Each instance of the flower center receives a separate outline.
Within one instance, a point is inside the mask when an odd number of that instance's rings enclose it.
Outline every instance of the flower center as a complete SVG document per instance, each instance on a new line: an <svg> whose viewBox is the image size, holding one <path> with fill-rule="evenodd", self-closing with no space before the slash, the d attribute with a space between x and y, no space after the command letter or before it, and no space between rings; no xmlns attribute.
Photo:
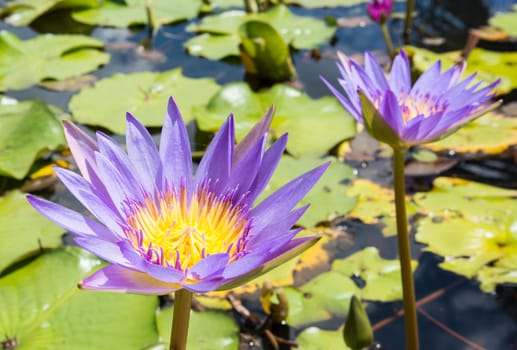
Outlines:
<svg viewBox="0 0 517 350"><path fill-rule="evenodd" d="M408 94L407 96L400 98L401 108L404 122L407 123L412 119L420 115L424 115L426 117L439 113L443 112L446 108L446 104L439 104L436 97L427 95L422 96L417 94Z"/></svg>
<svg viewBox="0 0 517 350"><path fill-rule="evenodd" d="M149 261L164 266L171 266L183 270L190 268L204 257L219 253L228 253L231 261L237 259L243 252L250 227L249 210L246 206L235 202L231 193L221 196L201 188L189 199L184 189L180 190L179 194L174 191L166 191L158 194L153 197L147 196L144 203L131 201L126 204L127 225L123 228L126 235L138 252Z"/></svg>

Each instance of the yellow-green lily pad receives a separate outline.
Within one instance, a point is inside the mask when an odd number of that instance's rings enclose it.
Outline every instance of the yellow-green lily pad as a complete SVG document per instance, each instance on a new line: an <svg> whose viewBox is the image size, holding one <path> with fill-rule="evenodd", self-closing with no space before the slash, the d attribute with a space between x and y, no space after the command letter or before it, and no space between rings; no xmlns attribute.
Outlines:
<svg viewBox="0 0 517 350"><path fill-rule="evenodd" d="M36 158L43 153L56 148L66 143L63 134L61 122L51 109L39 100L19 102L15 100L4 98L0 98L0 122L2 126L0 133L0 175L8 176L20 179L24 178L27 174Z"/></svg>
<svg viewBox="0 0 517 350"><path fill-rule="evenodd" d="M154 27L159 27L163 25L196 17L202 2L201 0L154 0L150 1L144 0L127 0L123 1L111 0L102 0L99 7L73 11L72 17L77 21L93 25L120 27L124 28L133 25L141 25L148 24L148 9L151 16L151 20Z"/></svg>
<svg viewBox="0 0 517 350"><path fill-rule="evenodd" d="M19 90L27 88L46 79L60 80L78 76L93 71L99 66L108 63L110 55L100 51L103 46L102 42L94 38L81 35L55 35L51 34L39 35L32 39L22 41L16 35L6 31L0 31L0 91L11 89Z"/></svg>
<svg viewBox="0 0 517 350"><path fill-rule="evenodd" d="M517 199L517 191L507 190L463 180L436 179L434 190L428 193L416 194L415 199L416 203L427 216L419 220L417 226L416 239L428 245L425 249L444 257L444 261L440 264L442 268L480 281L482 290L492 292L498 283L513 283L517 281L515 274L517 267Z"/></svg>
<svg viewBox="0 0 517 350"><path fill-rule="evenodd" d="M354 119L347 113L343 109L335 98L327 97L314 100L302 92L286 85L278 84L267 90L256 93L245 83L230 83L221 89L208 103L205 107L194 107L194 115L200 130L215 132L225 120L229 112L233 112L235 116L235 128L237 140L241 139L270 107L273 103L276 108L272 126L273 137L278 137L289 131L288 151L295 156L307 155L314 156L321 156L344 139L352 137L356 131Z"/></svg>
<svg viewBox="0 0 517 350"><path fill-rule="evenodd" d="M517 88L517 57L517 52L500 52L485 50L480 48L476 48L471 51L467 60L467 66L464 74L464 78L476 72L477 74L475 81L483 80L487 83L491 83L500 78L502 80L495 89L500 94L504 94L508 93L513 89ZM442 60L442 69L446 69L462 61L461 51L454 51L441 53L437 53L424 49L413 47L405 47L411 56L416 71L423 72L438 60Z"/></svg>
<svg viewBox="0 0 517 350"><path fill-rule="evenodd" d="M158 336L155 326L155 312L158 302L156 297L101 292L83 291L78 289L77 282L101 266L101 261L77 248L68 247L49 252L42 255L32 262L0 279L0 307L2 317L0 323L0 343L9 340L18 342L17 350L51 349L56 350L85 349L107 350L118 349L131 349L138 350L157 341Z"/></svg>
<svg viewBox="0 0 517 350"><path fill-rule="evenodd" d="M444 139L433 143L427 144L424 146L435 151L450 150L454 150L459 153L471 153L480 152L490 154L496 154L501 152L514 145L517 138L517 119L505 117L502 115L494 113L490 113L482 117L471 122Z"/></svg>
<svg viewBox="0 0 517 350"><path fill-rule="evenodd" d="M489 19L489 24L502 30L512 37L517 37L517 28L516 24L517 20L517 6L514 6L514 11L512 12L501 13L497 14Z"/></svg>
<svg viewBox="0 0 517 350"><path fill-rule="evenodd" d="M299 350L351 350L344 342L343 335L343 331L340 327L336 330L326 330L315 327L310 327L305 329L297 336L296 340Z"/></svg>
<svg viewBox="0 0 517 350"><path fill-rule="evenodd" d="M257 20L266 22L273 26L288 44L298 49L308 49L313 48L323 43L328 42L335 32L336 27L328 24L321 20L305 16L298 16L293 14L286 5L277 5L264 12L256 14L249 14L241 10L236 10L226 11L216 15L207 16L198 24L193 24L188 27L188 31L194 31L200 33L208 33L210 37L204 36L203 40L194 38L186 42L185 46L191 55L200 55L209 58L215 57L238 56L239 54L238 44L241 40L235 40L238 36L239 27L248 20ZM211 53L212 51L216 51L218 55Z"/></svg>
<svg viewBox="0 0 517 350"><path fill-rule="evenodd" d="M186 124L192 119L191 106L205 104L210 98L219 89L219 85L212 78L202 78L196 79L183 76L181 68L178 68L159 73L155 72L142 72L126 74L117 74L111 77L100 80L91 88L85 88L71 99L69 106L75 120L85 124L102 126L114 132L122 134L125 130L125 118L126 112L132 113L145 125L151 127L158 127L162 125L168 98L173 95L178 104ZM230 110L226 110L223 118L226 118Z"/></svg>

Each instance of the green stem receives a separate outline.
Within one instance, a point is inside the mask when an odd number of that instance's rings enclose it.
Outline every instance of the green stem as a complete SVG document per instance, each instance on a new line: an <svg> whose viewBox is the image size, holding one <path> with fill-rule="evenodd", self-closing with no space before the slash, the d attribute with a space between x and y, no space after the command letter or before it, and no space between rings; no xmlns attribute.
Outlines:
<svg viewBox="0 0 517 350"><path fill-rule="evenodd" d="M395 53L392 42L390 34L388 28L386 24L386 21L382 22L381 23L381 27L386 45L388 53L391 59L392 62L395 57Z"/></svg>
<svg viewBox="0 0 517 350"><path fill-rule="evenodd" d="M170 350L185 350L186 348L190 314L192 296L192 292L184 289L180 289L175 292L173 318L171 335Z"/></svg>
<svg viewBox="0 0 517 350"><path fill-rule="evenodd" d="M404 34L404 44L407 45L409 44L409 40L411 31L412 21L412 17L414 9L414 0L407 0L405 18L404 31L403 36Z"/></svg>
<svg viewBox="0 0 517 350"><path fill-rule="evenodd" d="M410 239L408 231L408 224L406 212L405 191L405 175L404 170L405 156L406 148L394 149L393 167L397 230L397 236L402 279L403 293L403 300L406 336L406 350L418 350L419 346L418 339L418 330L413 277L411 265Z"/></svg>

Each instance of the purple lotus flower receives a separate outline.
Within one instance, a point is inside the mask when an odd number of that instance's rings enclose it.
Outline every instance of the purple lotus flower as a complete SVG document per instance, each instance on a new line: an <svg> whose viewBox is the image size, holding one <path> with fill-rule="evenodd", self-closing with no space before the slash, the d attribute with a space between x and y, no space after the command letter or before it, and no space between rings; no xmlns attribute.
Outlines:
<svg viewBox="0 0 517 350"><path fill-rule="evenodd" d="M400 54L396 56L388 78L370 53L366 52L364 67L342 53L338 53L339 60L338 67L342 75L338 81L345 92L344 96L323 78L322 79L339 101L359 123L363 123L370 134L377 139L394 147L403 147L435 141L448 135L464 124L476 118L497 106L500 102L490 103L491 98L496 94L490 92L499 83L499 79L483 88L477 89L483 82L471 84L476 74L460 80L466 64L460 64L441 73L441 61L437 62L422 74L412 87L409 61L405 52L401 50Z"/></svg>
<svg viewBox="0 0 517 350"><path fill-rule="evenodd" d="M384 22L388 18L392 11L393 7L393 0L370 0L367 6L367 11L372 20L379 22Z"/></svg>
<svg viewBox="0 0 517 350"><path fill-rule="evenodd" d="M65 132L70 148L82 175L60 168L55 169L59 178L78 200L95 216L96 220L37 197L27 196L30 203L41 213L75 235L75 243L112 264L98 271L81 282L81 288L150 294L164 294L183 288L193 292L203 292L234 287L274 267L316 243L317 237L293 238L301 230L292 228L308 206L293 209L324 172L328 164L323 165L296 178L255 206L253 204L268 182L286 146L287 134L281 137L266 150L267 134L272 116L272 108L238 145L234 146L234 124L232 114L217 133L193 175L190 144L185 126L176 104L171 97L169 103L158 150L152 138L143 125L131 115L127 113L127 153L111 138L98 131L96 141L88 136L72 123L65 121Z"/></svg>

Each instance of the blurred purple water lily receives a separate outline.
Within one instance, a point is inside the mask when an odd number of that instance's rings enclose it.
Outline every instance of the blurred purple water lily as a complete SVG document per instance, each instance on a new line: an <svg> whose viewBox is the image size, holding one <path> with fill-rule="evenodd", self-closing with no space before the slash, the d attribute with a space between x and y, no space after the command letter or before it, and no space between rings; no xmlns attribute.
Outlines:
<svg viewBox="0 0 517 350"><path fill-rule="evenodd" d="M287 260L315 243L317 237L294 238L300 230L292 228L308 206L293 209L324 172L328 163L297 177L254 207L254 202L265 187L278 163L286 145L287 135L281 137L266 150L266 143L273 110L269 111L240 143L235 146L233 116L230 115L209 146L194 175L193 174L190 144L185 126L176 104L171 97L169 103L158 149L145 127L128 112L127 117L127 153L113 139L98 131L96 141L70 122L65 122L65 132L70 148L82 175L60 168L54 169L59 178L78 200L96 217L97 221L64 207L34 196L27 196L30 203L41 213L73 234L76 244L111 263L81 282L81 288L149 294L165 294L182 288L194 292L203 292L234 287L247 281Z"/></svg>
<svg viewBox="0 0 517 350"><path fill-rule="evenodd" d="M372 20L378 22L382 22L386 20L392 12L393 6L393 0L370 0L367 5L367 11Z"/></svg>
<svg viewBox="0 0 517 350"><path fill-rule="evenodd" d="M322 79L339 101L358 122L363 123L370 134L377 139L394 147L403 148L413 145L431 142L447 136L463 125L496 107L500 102L489 102L495 95L492 91L499 82L499 79L480 89L481 81L471 85L476 73L460 81L465 66L464 62L441 73L441 61L438 61L422 74L412 87L409 59L403 49L395 58L388 79L371 53L365 53L365 63L364 67L342 53L338 53L339 60L338 67L342 75L338 81L345 92L344 96L322 77Z"/></svg>

